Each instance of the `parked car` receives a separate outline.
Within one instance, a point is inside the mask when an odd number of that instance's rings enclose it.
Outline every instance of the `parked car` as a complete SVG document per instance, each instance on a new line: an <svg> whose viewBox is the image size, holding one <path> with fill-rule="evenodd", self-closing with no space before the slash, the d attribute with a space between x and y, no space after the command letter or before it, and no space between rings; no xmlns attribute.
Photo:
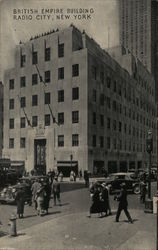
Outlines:
<svg viewBox="0 0 158 250"><path fill-rule="evenodd" d="M0 202L4 204L15 204L15 201L16 193L18 190L18 189L22 187L24 194L24 198L25 202L31 205L32 197L31 187L34 180L37 179L41 182L43 181L43 182L49 177L45 176L30 176L26 177L23 177L19 179L17 184L15 185L11 185L7 187L4 188L0 193Z"/></svg>
<svg viewBox="0 0 158 250"><path fill-rule="evenodd" d="M25 202L26 202L30 205L31 205L32 195L31 190L31 186L25 183L18 183L18 184L11 186L5 187L0 193L0 202L4 204L14 204L16 203L15 201L16 193L19 189L23 188L22 189L24 193L24 198Z"/></svg>
<svg viewBox="0 0 158 250"><path fill-rule="evenodd" d="M132 173L113 173L115 174L111 174L108 178L100 179L96 180L100 183L104 183L103 182L108 184L110 188L110 193L117 193L121 188L121 184L124 183L126 184L127 191L129 192L133 192L135 194L139 194L140 192L140 187L139 180L134 177L136 176Z"/></svg>

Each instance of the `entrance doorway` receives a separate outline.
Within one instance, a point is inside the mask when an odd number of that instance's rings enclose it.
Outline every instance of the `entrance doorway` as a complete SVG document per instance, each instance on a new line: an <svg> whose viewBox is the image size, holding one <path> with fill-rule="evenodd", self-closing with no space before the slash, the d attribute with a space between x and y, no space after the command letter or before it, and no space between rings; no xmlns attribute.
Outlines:
<svg viewBox="0 0 158 250"><path fill-rule="evenodd" d="M35 139L34 142L34 167L35 171L39 174L46 174L46 139Z"/></svg>

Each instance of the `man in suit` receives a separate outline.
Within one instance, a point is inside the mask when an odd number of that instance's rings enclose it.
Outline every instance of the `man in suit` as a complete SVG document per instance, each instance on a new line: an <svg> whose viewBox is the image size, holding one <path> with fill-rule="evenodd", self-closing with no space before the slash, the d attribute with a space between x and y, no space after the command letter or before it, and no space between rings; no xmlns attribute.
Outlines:
<svg viewBox="0 0 158 250"><path fill-rule="evenodd" d="M119 218L122 210L124 210L125 213L128 219L129 223L133 223L133 221L131 217L129 212L128 211L128 207L127 194L126 185L127 184L123 183L121 185L121 191L119 195L118 195L116 199L117 199L118 202L119 200L118 208L116 216L116 222L119 222Z"/></svg>

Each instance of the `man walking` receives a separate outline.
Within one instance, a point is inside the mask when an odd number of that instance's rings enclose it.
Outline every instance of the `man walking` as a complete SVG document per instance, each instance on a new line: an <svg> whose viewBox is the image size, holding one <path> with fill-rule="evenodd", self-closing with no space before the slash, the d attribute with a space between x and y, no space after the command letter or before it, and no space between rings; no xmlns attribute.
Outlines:
<svg viewBox="0 0 158 250"><path fill-rule="evenodd" d="M54 204L56 207L56 198L58 201L60 206L61 206L60 195L60 182L59 184L58 179L56 175L52 184L52 191L54 200Z"/></svg>
<svg viewBox="0 0 158 250"><path fill-rule="evenodd" d="M128 211L128 207L127 194L126 187L125 183L122 183L121 186L121 190L120 195L118 195L116 199L118 200L116 201L119 201L118 209L117 211L116 218L116 222L119 222L119 218L122 210L124 210L125 213L127 217L129 222L132 223L133 223L133 221Z"/></svg>

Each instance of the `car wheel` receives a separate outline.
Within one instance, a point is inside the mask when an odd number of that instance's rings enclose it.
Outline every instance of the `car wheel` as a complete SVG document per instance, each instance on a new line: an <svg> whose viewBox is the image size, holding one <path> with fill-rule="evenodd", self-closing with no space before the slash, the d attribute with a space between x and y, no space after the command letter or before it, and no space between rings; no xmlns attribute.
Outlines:
<svg viewBox="0 0 158 250"><path fill-rule="evenodd" d="M136 185L133 190L134 194L140 194L140 189L139 185Z"/></svg>

